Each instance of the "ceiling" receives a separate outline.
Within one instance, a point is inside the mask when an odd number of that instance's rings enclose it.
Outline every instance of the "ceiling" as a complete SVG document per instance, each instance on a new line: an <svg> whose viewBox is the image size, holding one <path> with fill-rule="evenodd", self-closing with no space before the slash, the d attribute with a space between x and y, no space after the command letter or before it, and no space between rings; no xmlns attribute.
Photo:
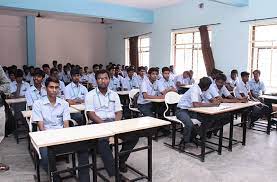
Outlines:
<svg viewBox="0 0 277 182"><path fill-rule="evenodd" d="M133 7L147 9L155 9L172 5L180 3L184 1L185 0L101 0L101 2L111 3L112 4L116 4L120 5Z"/></svg>

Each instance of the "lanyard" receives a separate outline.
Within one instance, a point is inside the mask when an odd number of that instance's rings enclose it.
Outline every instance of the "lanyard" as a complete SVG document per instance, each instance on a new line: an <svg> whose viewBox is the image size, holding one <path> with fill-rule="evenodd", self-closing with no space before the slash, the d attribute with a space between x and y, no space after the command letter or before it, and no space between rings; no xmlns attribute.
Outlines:
<svg viewBox="0 0 277 182"><path fill-rule="evenodd" d="M104 107L108 108L109 108L110 101L111 103L112 101L110 99L110 93L108 93L108 106L107 107L104 105L102 105L102 104L99 93L96 91L97 97L98 97L98 101L100 105L100 108L106 108ZM105 98L107 97L105 96L104 96Z"/></svg>
<svg viewBox="0 0 277 182"><path fill-rule="evenodd" d="M77 99L80 92L80 86L77 86L78 90L77 94L76 94L73 86L72 85L74 83L71 83L71 86L75 99L76 97Z"/></svg>

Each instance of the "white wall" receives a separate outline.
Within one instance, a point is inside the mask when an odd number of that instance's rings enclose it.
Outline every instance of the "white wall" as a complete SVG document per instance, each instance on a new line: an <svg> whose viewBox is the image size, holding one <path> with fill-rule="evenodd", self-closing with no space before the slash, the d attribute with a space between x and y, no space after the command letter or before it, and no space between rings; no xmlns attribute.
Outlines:
<svg viewBox="0 0 277 182"><path fill-rule="evenodd" d="M91 67L94 63L106 63L106 29L104 25L98 24L89 23L81 22L75 22L64 20L60 20L41 18L36 18L36 52L37 64L41 65L45 63L52 64L52 60L58 60L58 62L64 64L68 62L74 64L78 64L82 66L87 66Z"/></svg>
<svg viewBox="0 0 277 182"><path fill-rule="evenodd" d="M26 62L26 57L27 59L26 52L26 19L23 17L16 16L0 15L0 64L3 66L9 66L14 64L20 66L24 65Z"/></svg>
<svg viewBox="0 0 277 182"><path fill-rule="evenodd" d="M108 34L109 41L108 44L109 60L119 63L124 64L124 43L123 38L148 32L152 32L151 36L150 57L150 66L162 66L170 64L171 52L171 29L195 26L206 24L221 23L220 25L212 26L212 45L216 67L226 72L228 72L234 68L238 69L239 71L246 70L248 65L248 53L249 31L249 26L252 23L240 23L241 20L265 18L270 17L276 17L277 13L275 9L277 2L276 0L269 0L265 1L257 0L250 0L249 6L241 8L224 5L218 3L201 0L187 0L183 3L175 6L155 10L154 24L150 25L131 23L118 23L113 25ZM204 9L199 9L197 5L201 2L204 2Z"/></svg>

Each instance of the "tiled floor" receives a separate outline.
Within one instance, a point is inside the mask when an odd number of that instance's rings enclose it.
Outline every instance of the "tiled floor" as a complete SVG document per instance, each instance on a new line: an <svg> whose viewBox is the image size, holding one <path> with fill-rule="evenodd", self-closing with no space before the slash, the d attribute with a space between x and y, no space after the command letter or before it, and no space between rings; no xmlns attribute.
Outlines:
<svg viewBox="0 0 277 182"><path fill-rule="evenodd" d="M165 138L161 139L157 142L153 142L153 181L156 182L262 182L275 182L277 178L277 132L275 131L269 136L264 133L251 130L247 130L247 146L238 145L234 146L232 153L224 149L221 156L214 153L207 155L205 163L168 148L163 143L166 141L170 142L170 138ZM17 145L12 135L3 141L0 146L0 161L9 165L10 169L8 172L0 173L0 182L25 182L34 181L34 176L35 172L32 161L27 150L27 142L23 140ZM145 172L147 171L147 163L146 158L147 156L145 151L133 153L127 163ZM241 128L235 128L235 137L241 137ZM44 181L47 179L45 173L42 171L42 178ZM147 142L141 138L140 145L142 145ZM228 135L228 128L226 128L224 134ZM74 181L72 178L65 181ZM59 165L63 166L63 163Z"/></svg>

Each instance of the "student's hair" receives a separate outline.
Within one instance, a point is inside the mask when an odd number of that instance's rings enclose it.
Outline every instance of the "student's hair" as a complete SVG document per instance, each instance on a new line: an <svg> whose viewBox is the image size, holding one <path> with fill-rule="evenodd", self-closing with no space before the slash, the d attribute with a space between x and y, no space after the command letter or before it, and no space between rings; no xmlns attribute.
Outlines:
<svg viewBox="0 0 277 182"><path fill-rule="evenodd" d="M76 68L73 68L72 70L71 68L70 75L73 76L77 74L81 75L80 74L80 69Z"/></svg>
<svg viewBox="0 0 277 182"><path fill-rule="evenodd" d="M108 76L110 80L110 73L106 70L100 70L95 73L95 78L97 81L98 75L103 74L105 74L105 72Z"/></svg>
<svg viewBox="0 0 277 182"><path fill-rule="evenodd" d="M261 75L261 71L259 70L255 70L254 69L253 74L258 73L260 75Z"/></svg>
<svg viewBox="0 0 277 182"><path fill-rule="evenodd" d="M201 89L208 88L212 83L213 82L209 79L211 78L205 77L204 77L200 79L199 84L198 84Z"/></svg>
<svg viewBox="0 0 277 182"><path fill-rule="evenodd" d="M231 74L237 74L238 76L238 71L235 69L231 71Z"/></svg>
<svg viewBox="0 0 277 182"><path fill-rule="evenodd" d="M113 69L115 69L115 67L113 66L109 66L107 70L110 71Z"/></svg>
<svg viewBox="0 0 277 182"><path fill-rule="evenodd" d="M51 76L47 78L45 82L45 85L47 88L51 81L52 82L59 84L60 83L58 78L54 77L51 77Z"/></svg>
<svg viewBox="0 0 277 182"><path fill-rule="evenodd" d="M151 67L148 71L149 76L152 72L156 72L159 73L159 69L158 71L157 67Z"/></svg>
<svg viewBox="0 0 277 182"><path fill-rule="evenodd" d="M220 74L218 73L223 73L223 71L217 69L213 69L211 73L213 75Z"/></svg>
<svg viewBox="0 0 277 182"><path fill-rule="evenodd" d="M49 64L44 64L43 63L42 68L50 68Z"/></svg>
<svg viewBox="0 0 277 182"><path fill-rule="evenodd" d="M94 64L93 67L94 70L97 66L98 67L100 66L98 64Z"/></svg>
<svg viewBox="0 0 277 182"><path fill-rule="evenodd" d="M51 68L50 73L51 74L53 74L55 71L59 72L57 68Z"/></svg>
<svg viewBox="0 0 277 182"><path fill-rule="evenodd" d="M135 71L136 70L132 67L130 67L127 69L127 73L131 71Z"/></svg>
<svg viewBox="0 0 277 182"><path fill-rule="evenodd" d="M8 74L11 75L11 74L15 75L15 71L11 69L9 71L8 69Z"/></svg>
<svg viewBox="0 0 277 182"><path fill-rule="evenodd" d="M115 67L116 70L120 70L120 67L116 66Z"/></svg>
<svg viewBox="0 0 277 182"><path fill-rule="evenodd" d="M217 73L216 80L224 80L222 81L226 82L227 78L225 74L221 73L219 73L218 75Z"/></svg>
<svg viewBox="0 0 277 182"><path fill-rule="evenodd" d="M142 69L143 70L145 71L145 67L141 66L139 68L138 66L138 71L139 73Z"/></svg>
<svg viewBox="0 0 277 182"><path fill-rule="evenodd" d="M45 77L45 73L40 69L36 69L34 73L34 76L40 76L44 78Z"/></svg>
<svg viewBox="0 0 277 182"><path fill-rule="evenodd" d="M52 63L53 65L54 63L57 64L57 60L53 60Z"/></svg>
<svg viewBox="0 0 277 182"><path fill-rule="evenodd" d="M86 67L85 65L84 69L88 69L87 65Z"/></svg>
<svg viewBox="0 0 277 182"><path fill-rule="evenodd" d="M248 76L251 74L245 71L244 71L242 72L241 73L241 77Z"/></svg>
<svg viewBox="0 0 277 182"><path fill-rule="evenodd" d="M162 69L162 73L166 72L164 71L169 71L170 73L170 68L166 67L163 67Z"/></svg>
<svg viewBox="0 0 277 182"><path fill-rule="evenodd" d="M21 69L17 69L15 76L16 77L23 77L23 71Z"/></svg>

